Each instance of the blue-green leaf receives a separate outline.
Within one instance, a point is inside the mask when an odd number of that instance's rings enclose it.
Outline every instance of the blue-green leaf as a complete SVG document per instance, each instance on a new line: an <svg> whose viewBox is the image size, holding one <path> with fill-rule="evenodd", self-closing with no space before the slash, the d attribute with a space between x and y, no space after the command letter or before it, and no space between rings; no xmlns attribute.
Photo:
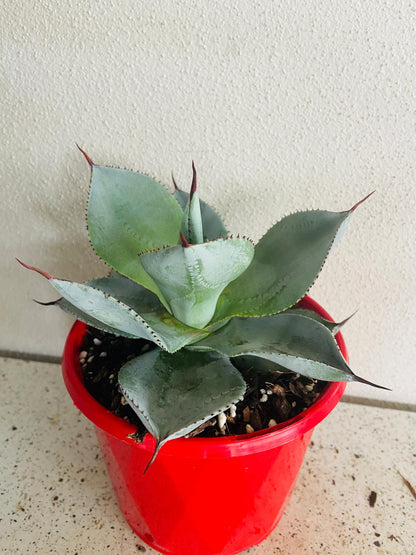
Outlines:
<svg viewBox="0 0 416 555"><path fill-rule="evenodd" d="M164 309L155 295L134 282L123 277L104 278L85 283L78 283L58 279L36 268L25 266L36 271L48 279L51 284L64 298L55 303L65 311L90 325L117 335L133 338L143 338L152 341L169 352L174 352L186 345L206 336L208 332L191 328L178 321Z"/></svg>
<svg viewBox="0 0 416 555"><path fill-rule="evenodd" d="M227 286L219 298L213 321L218 321L224 318L234 316L264 316L278 313L292 306L304 296L319 274L333 243L337 240L351 214L360 203L356 204L351 210L338 213L319 210L295 213L284 218L267 232L256 246L253 260L247 271Z"/></svg>
<svg viewBox="0 0 416 555"><path fill-rule="evenodd" d="M290 308L286 313L294 314L298 314L302 316L310 318L320 323L329 329L333 335L336 335L340 330L352 317L355 313L346 318L340 322L334 322L326 319L321 316L312 310L302 308L295 306L297 307Z"/></svg>
<svg viewBox="0 0 416 555"><path fill-rule="evenodd" d="M186 349L174 354L169 354L157 349L132 360L125 364L119 374L119 383L124 396L145 426L155 438L158 446L152 461L158 450L166 441L183 436L190 432L237 401L245 393L246 385L241 375L234 367L228 359L216 353L206 353L192 352Z"/></svg>
<svg viewBox="0 0 416 555"><path fill-rule="evenodd" d="M192 346L193 349L214 350L226 356L233 357L241 355L252 355L267 359L293 371L308 377L328 381L358 381L366 383L370 383L354 374L344 359L331 332L324 326L311 318L287 312L271 316L260 318L234 318L224 327Z"/></svg>
<svg viewBox="0 0 416 555"><path fill-rule="evenodd" d="M199 244L204 242L203 227L200 202L197 190L197 179L195 166L192 162L193 174L193 179L189 199L187 205L185 206L181 228L181 232L187 242L193 244Z"/></svg>
<svg viewBox="0 0 416 555"><path fill-rule="evenodd" d="M92 164L91 186L88 207L88 229L93 248L102 259L119 272L154 292L165 302L163 296L150 276L143 270L138 254L143 251L177 243L182 219L182 211L176 200L161 184L147 176L140 173Z"/></svg>
<svg viewBox="0 0 416 555"><path fill-rule="evenodd" d="M212 207L203 201L199 199L201 214L204 239L210 241L221 237L224 238L227 236L227 231L222 220ZM174 196L184 211L189 201L190 194L176 188Z"/></svg>
<svg viewBox="0 0 416 555"><path fill-rule="evenodd" d="M178 245L142 254L140 258L144 268L157 284L167 301L175 317L186 324L196 328L203 328L209 323L214 313L216 304L220 294L230 281L238 277L249 265L254 253L254 247L249 240L241 238L219 239L218 240L201 244L184 246Z"/></svg>

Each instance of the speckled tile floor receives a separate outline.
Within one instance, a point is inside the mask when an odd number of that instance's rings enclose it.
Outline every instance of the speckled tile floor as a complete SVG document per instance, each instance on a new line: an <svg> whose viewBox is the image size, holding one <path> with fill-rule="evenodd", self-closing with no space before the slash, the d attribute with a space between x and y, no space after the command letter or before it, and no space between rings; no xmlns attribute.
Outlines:
<svg viewBox="0 0 416 555"><path fill-rule="evenodd" d="M0 359L1 388L0 393L0 421L1 443L0 550L6 554L55 554L82 555L111 553L119 555L156 554L132 533L119 512L91 425L73 406L63 384L58 365L12 359ZM314 432L313 443L307 452L294 493L283 517L275 531L260 545L246 551L245 555L305 554L356 555L379 554L416 555L416 501L410 487L416 487L416 413L341 403ZM370 506L371 491L376 493L374 504Z"/></svg>

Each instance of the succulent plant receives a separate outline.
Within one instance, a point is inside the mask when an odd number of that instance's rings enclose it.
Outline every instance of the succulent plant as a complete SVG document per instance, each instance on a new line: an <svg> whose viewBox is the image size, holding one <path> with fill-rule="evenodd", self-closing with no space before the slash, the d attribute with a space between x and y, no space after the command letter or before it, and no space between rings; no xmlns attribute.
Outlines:
<svg viewBox="0 0 416 555"><path fill-rule="evenodd" d="M93 250L113 269L109 277L78 283L56 278L32 266L23 265L44 275L62 297L53 303L83 322L107 332L130 338L144 338L155 343L158 347L127 362L119 372L119 386L126 399L156 440L158 450L166 441L185 435L236 402L244 395L246 385L242 375L230 361L230 357L249 356L268 361L271 368L290 370L319 380L368 382L354 374L339 351L334 335L341 325L329 322L312 312L298 308L297 304L315 281L329 253L339 239L354 211L362 201L343 213L318 210L298 212L285 217L271 228L255 246L248 237L228 235L222 220L211 207L199 199L195 166L189 195L176 186L173 194L155 180L141 173L97 165L80 148L91 168L91 183L88 206L88 230Z"/></svg>

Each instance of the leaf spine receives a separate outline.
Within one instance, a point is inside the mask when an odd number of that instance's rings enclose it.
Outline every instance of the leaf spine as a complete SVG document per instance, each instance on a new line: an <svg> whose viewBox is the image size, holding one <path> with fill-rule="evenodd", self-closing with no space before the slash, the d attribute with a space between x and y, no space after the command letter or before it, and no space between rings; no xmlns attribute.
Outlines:
<svg viewBox="0 0 416 555"><path fill-rule="evenodd" d="M54 279L52 275L36 267L28 265L22 261L17 258L16 259L21 265L27 269L34 271L38 273L44 277L49 280Z"/></svg>
<svg viewBox="0 0 416 555"><path fill-rule="evenodd" d="M188 248L190 247L190 243L188 243L188 242L182 233L181 231L180 233L180 237L183 249L184 248Z"/></svg>
<svg viewBox="0 0 416 555"><path fill-rule="evenodd" d="M373 191L370 193L361 200L356 203L348 212L351 213L355 211L358 206L359 206L366 201L369 197L375 193L375 191Z"/></svg>
<svg viewBox="0 0 416 555"><path fill-rule="evenodd" d="M77 147L84 156L86 160L87 161L91 168L95 165L94 163L87 153L82 149L81 148L77 143L75 143Z"/></svg>
<svg viewBox="0 0 416 555"><path fill-rule="evenodd" d="M192 201L192 199L196 191L197 187L197 175L195 166L194 161L192 161L192 165L193 177L190 192L190 201Z"/></svg>

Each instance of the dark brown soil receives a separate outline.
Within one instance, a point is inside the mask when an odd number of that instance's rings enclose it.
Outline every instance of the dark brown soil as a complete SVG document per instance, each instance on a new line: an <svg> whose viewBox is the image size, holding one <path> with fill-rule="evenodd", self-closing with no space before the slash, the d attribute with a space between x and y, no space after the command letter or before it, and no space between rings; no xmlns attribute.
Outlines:
<svg viewBox="0 0 416 555"><path fill-rule="evenodd" d="M247 389L243 400L225 412L226 422L220 427L217 417L189 435L203 437L243 434L264 429L292 418L302 412L316 400L326 383L301 376L290 371L279 373L273 372L260 374L249 368L241 371L247 383ZM138 339L133 340L116 336L88 327L80 354L80 360L86 388L95 399L118 416L137 426L137 438L143 437L146 431L143 425L135 413L125 401L118 388L118 372L123 364L128 360L155 347L153 343ZM236 359L231 361L237 366Z"/></svg>

